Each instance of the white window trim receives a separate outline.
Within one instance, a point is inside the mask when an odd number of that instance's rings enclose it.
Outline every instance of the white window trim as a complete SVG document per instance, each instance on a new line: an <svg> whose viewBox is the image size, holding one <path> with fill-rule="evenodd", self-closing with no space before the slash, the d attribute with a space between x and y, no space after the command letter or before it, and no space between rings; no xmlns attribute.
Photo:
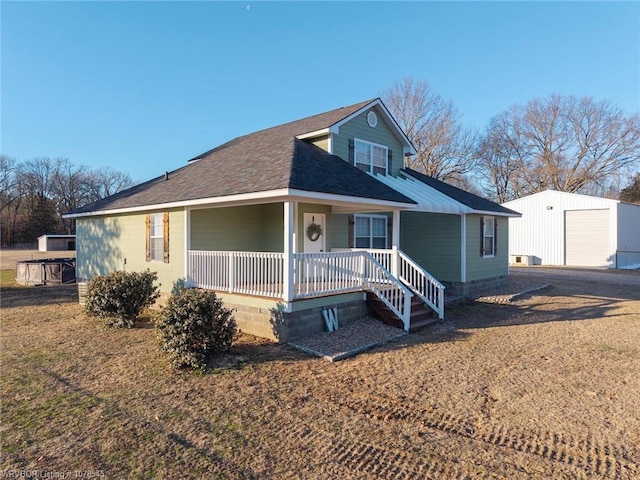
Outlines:
<svg viewBox="0 0 640 480"><path fill-rule="evenodd" d="M482 246L483 250L483 258L495 258L495 249L497 241L495 233L495 223L496 219L495 216L483 216L483 230L482 234L483 242ZM489 235L485 235L485 231L488 219L490 220L492 225L490 238L492 238L492 253L488 254L484 253L485 251L484 247L486 238L489 238Z"/></svg>
<svg viewBox="0 0 640 480"><path fill-rule="evenodd" d="M164 213L156 213L154 214L150 214L150 229L149 236L150 240L151 258L150 262L164 263ZM153 257L154 247L154 240L156 240L161 238L163 246L160 257L159 259ZM158 225L160 234L153 236L152 233ZM159 223L155 221L159 218Z"/></svg>
<svg viewBox="0 0 640 480"><path fill-rule="evenodd" d="M384 149L385 151L384 174L385 176L388 175L388 168L389 148L385 145L380 144L372 142L357 138L354 138L354 165L359 168L356 154L357 150L357 144L360 143ZM371 150L370 162L368 165L368 173L373 174L373 150ZM364 166L365 164L360 163Z"/></svg>
<svg viewBox="0 0 640 480"><path fill-rule="evenodd" d="M357 228L356 223L358 218L366 218L370 219L369 230L369 242L371 246L365 248L371 249L375 249L372 245L374 236L372 235L373 223L372 219L384 219L385 223L385 244L384 249L390 248L389 247L388 217L384 215L369 215L357 214L354 215L353 242L354 247L356 248L357 242L357 238L359 238L357 234Z"/></svg>

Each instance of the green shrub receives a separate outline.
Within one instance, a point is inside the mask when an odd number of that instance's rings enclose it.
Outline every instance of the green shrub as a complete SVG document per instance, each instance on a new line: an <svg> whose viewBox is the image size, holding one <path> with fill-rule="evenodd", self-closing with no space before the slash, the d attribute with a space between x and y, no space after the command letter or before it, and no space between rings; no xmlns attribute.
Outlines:
<svg viewBox="0 0 640 480"><path fill-rule="evenodd" d="M157 278L157 274L148 270L143 272L123 272L119 271L105 276L97 276L89 282L85 306L85 311L88 315L104 319L106 325L110 327L123 328L130 328L134 326L136 320L144 308L152 305L160 295L158 287L153 285Z"/></svg>
<svg viewBox="0 0 640 480"><path fill-rule="evenodd" d="M176 367L205 368L209 358L214 354L228 351L237 334L237 325L232 310L225 308L222 302L214 292L194 289L183 289L172 295L156 319L156 325L162 345L162 349L168 352L172 364Z"/></svg>

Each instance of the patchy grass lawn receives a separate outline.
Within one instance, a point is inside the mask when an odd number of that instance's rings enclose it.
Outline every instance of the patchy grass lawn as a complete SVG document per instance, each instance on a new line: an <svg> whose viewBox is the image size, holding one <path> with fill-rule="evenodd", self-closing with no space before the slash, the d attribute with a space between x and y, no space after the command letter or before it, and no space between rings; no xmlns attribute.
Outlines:
<svg viewBox="0 0 640 480"><path fill-rule="evenodd" d="M508 305L468 304L449 308L446 321L383 347L335 364L245 335L228 355L221 357L208 374L173 371L160 351L150 322L126 331L109 331L82 314L74 287L17 287L2 273L1 328L2 471L38 470L42 472L84 471L102 473L105 478L355 479L366 478L502 478L509 479L588 478L639 479L640 475L640 288L580 280L564 281Z"/></svg>

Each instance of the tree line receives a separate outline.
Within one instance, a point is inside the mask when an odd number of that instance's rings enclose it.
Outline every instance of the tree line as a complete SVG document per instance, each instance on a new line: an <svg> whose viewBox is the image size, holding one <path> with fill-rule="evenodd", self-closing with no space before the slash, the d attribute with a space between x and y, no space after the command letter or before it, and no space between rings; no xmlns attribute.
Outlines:
<svg viewBox="0 0 640 480"><path fill-rule="evenodd" d="M640 203L640 113L626 114L610 101L584 97L553 95L532 100L523 105L516 104L495 115L482 130L475 130L462 124L462 116L453 103L435 92L427 82L408 77L393 84L382 94L384 102L416 148L417 154L407 160L407 166L500 203L548 189L613 198ZM75 221L60 217L64 213L115 193L132 185L130 175L108 168L91 169L73 164L66 158L38 158L22 161L0 154L0 237L3 246L34 242L42 234L75 234Z"/></svg>
<svg viewBox="0 0 640 480"><path fill-rule="evenodd" d="M71 219L62 219L62 214L115 193L133 184L129 175L110 168L91 169L82 165L75 165L66 158L53 158L45 157L19 161L14 158L0 154L0 236L2 246L26 243L31 244L35 242L38 236L45 234L75 234L75 221Z"/></svg>
<svg viewBox="0 0 640 480"><path fill-rule="evenodd" d="M418 153L406 165L430 176L478 193L500 203L549 189L618 199L622 189L623 200L640 202L640 197L633 197L633 185L639 181L637 174L640 170L640 117L638 113L626 114L610 101L584 97L556 95L532 100L523 105L516 104L493 117L482 131L477 131L463 126L461 115L452 102L437 94L426 81L406 78L394 84L382 94L385 103L415 146ZM621 189L624 182L629 182L629 187Z"/></svg>

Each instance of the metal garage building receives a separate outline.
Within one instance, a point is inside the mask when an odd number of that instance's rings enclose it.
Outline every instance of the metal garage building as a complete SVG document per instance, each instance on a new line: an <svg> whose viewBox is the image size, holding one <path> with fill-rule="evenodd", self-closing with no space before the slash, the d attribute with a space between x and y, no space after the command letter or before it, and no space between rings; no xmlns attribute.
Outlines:
<svg viewBox="0 0 640 480"><path fill-rule="evenodd" d="M68 251L75 250L76 239L76 235L43 235L38 238L38 249L42 252L58 250L63 251Z"/></svg>
<svg viewBox="0 0 640 480"><path fill-rule="evenodd" d="M509 237L510 263L523 264L560 265L620 268L640 264L640 206L604 198L548 190L502 204L507 208L520 212L522 217L509 219Z"/></svg>

